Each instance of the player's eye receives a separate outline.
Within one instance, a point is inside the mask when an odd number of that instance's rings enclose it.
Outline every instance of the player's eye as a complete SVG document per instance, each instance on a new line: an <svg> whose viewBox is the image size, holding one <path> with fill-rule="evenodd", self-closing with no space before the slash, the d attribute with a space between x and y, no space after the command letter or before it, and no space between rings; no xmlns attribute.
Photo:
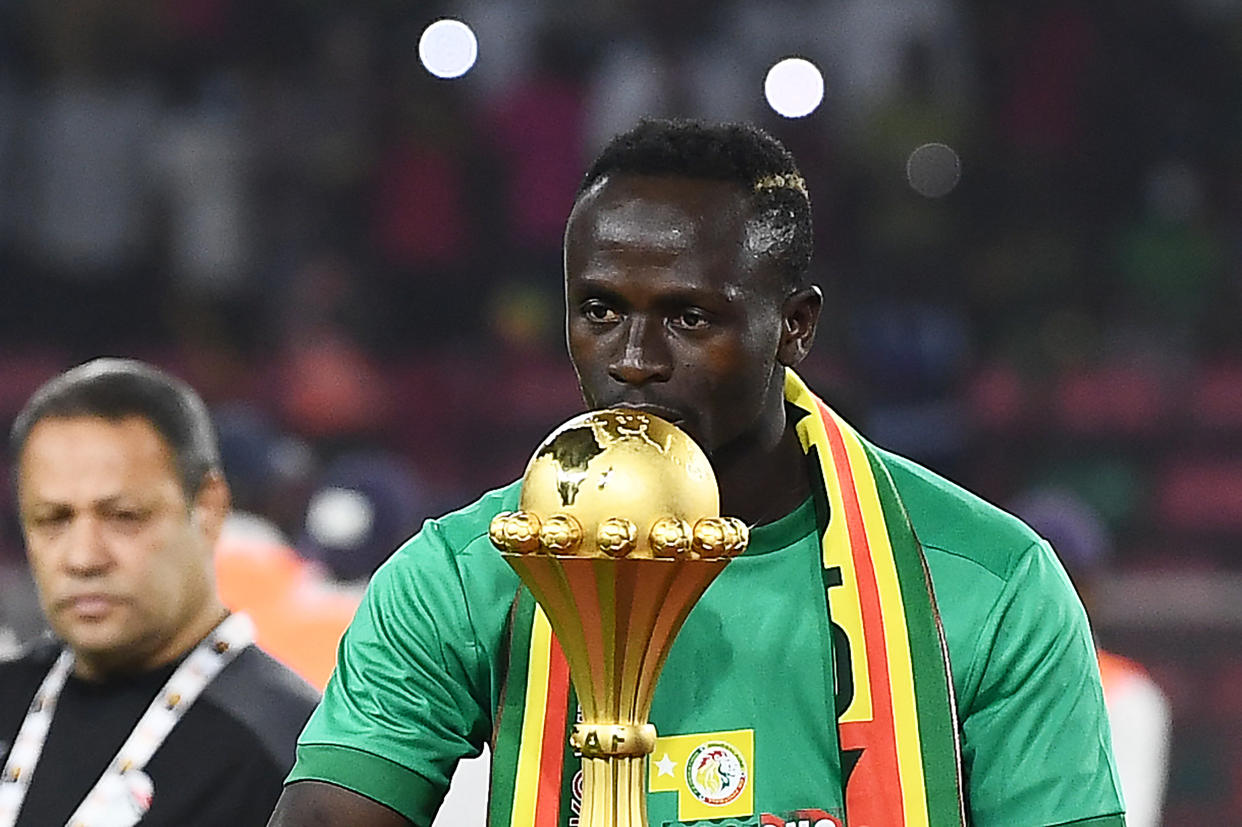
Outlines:
<svg viewBox="0 0 1242 827"><path fill-rule="evenodd" d="M582 315L591 322L602 323L610 323L618 320L618 314L612 307L597 299L592 299L585 301L582 305Z"/></svg>
<svg viewBox="0 0 1242 827"><path fill-rule="evenodd" d="M710 322L706 313L696 308L689 308L680 312L673 320L675 325L681 328L689 330L701 329L707 326Z"/></svg>

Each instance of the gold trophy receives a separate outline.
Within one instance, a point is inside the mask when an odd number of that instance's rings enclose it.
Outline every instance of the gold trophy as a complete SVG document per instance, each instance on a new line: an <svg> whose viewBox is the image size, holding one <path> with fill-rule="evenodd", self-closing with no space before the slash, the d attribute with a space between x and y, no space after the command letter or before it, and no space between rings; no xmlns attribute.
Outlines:
<svg viewBox="0 0 1242 827"><path fill-rule="evenodd" d="M747 526L736 518L720 517L716 477L704 453L688 435L663 419L636 410L612 409L578 415L555 430L535 452L524 474L519 511L499 514L491 523L489 536L541 605L564 652L584 719L574 727L570 741L582 757L584 782L581 818L583 827L646 827L646 757L655 748L656 730L647 720L655 685L675 637L696 601L733 556L742 553L748 542Z"/></svg>

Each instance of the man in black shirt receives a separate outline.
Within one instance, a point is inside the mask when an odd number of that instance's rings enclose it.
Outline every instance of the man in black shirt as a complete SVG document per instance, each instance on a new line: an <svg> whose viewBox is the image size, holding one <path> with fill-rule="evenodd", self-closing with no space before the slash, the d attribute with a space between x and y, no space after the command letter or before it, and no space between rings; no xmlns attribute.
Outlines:
<svg viewBox="0 0 1242 827"><path fill-rule="evenodd" d="M230 503L206 406L189 387L147 364L103 358L63 373L38 389L14 422L11 439L20 520L42 609L57 639L0 666L0 827L171 825L178 827L264 825L292 763L296 738L318 698L312 688L253 645L253 629L245 615L230 614L216 593L212 554Z"/></svg>

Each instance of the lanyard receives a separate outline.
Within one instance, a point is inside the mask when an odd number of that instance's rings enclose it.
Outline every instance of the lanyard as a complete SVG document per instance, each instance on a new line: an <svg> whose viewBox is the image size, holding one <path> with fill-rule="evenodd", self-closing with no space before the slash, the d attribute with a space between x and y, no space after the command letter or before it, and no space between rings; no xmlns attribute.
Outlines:
<svg viewBox="0 0 1242 827"><path fill-rule="evenodd" d="M239 652L254 641L254 627L247 615L236 613L230 615L190 652L165 683L99 779L67 822L67 827L127 827L137 822L148 809L153 791L150 780L142 770L182 716L211 681ZM37 690L0 775L0 827L12 827L16 822L48 734L58 699L73 665L73 654L67 649L62 652Z"/></svg>

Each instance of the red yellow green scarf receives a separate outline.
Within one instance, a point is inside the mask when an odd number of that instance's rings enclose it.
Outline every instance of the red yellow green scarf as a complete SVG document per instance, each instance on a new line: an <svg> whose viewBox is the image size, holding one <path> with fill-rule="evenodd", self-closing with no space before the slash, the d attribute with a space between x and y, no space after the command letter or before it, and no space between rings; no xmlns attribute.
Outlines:
<svg viewBox="0 0 1242 827"><path fill-rule="evenodd" d="M845 806L848 824L916 827L964 824L956 718L946 648L925 559L891 478L874 449L820 400L791 370L787 372L786 399L801 415L794 424L804 451L811 461L811 476L822 539L822 564L830 620L834 628L838 730L845 780Z"/></svg>
<svg viewBox="0 0 1242 827"><path fill-rule="evenodd" d="M874 449L815 396L792 371L787 372L786 399L795 412L794 425L808 459L822 542L822 559L827 611L833 628L832 658L836 676L836 702L846 824L894 827L960 827L965 824L955 712L945 644L923 555L891 478ZM494 733L489 827L560 827L569 821L575 763L564 759L577 705L564 656L547 620L524 587L514 602L503 691Z"/></svg>

